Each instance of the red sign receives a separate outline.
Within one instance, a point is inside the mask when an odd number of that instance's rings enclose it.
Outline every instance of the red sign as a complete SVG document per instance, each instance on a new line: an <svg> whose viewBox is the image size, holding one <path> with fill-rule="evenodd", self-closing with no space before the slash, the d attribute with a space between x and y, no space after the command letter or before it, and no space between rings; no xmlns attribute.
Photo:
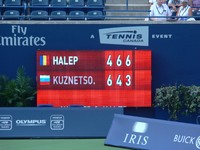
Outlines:
<svg viewBox="0 0 200 150"><path fill-rule="evenodd" d="M37 51L37 104L51 104L58 107L61 106L66 106L76 104L87 106L117 106L140 107L151 107L151 50L115 50L93 51L67 51Z"/></svg>

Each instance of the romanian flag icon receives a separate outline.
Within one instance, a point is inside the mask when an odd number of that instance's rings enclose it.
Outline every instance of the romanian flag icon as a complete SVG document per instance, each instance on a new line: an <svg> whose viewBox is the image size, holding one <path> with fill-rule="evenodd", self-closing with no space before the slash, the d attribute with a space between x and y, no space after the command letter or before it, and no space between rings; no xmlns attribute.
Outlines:
<svg viewBox="0 0 200 150"><path fill-rule="evenodd" d="M40 85L50 85L50 75L40 75Z"/></svg>
<svg viewBox="0 0 200 150"><path fill-rule="evenodd" d="M40 58L40 66L45 66L50 65L50 63L49 56L45 55L41 55Z"/></svg>

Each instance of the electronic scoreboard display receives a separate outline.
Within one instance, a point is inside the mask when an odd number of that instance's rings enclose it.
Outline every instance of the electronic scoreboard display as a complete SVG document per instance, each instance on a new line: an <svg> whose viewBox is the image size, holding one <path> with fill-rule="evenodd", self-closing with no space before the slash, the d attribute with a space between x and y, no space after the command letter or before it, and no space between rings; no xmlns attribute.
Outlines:
<svg viewBox="0 0 200 150"><path fill-rule="evenodd" d="M150 50L102 50L104 51L96 50L65 50L61 51L39 50L37 52L37 105L46 104L51 104L56 107L66 106L78 104L85 106L113 106L136 107L150 107L151 103L152 89L151 91L152 70L151 72L152 65L151 61L152 55Z"/></svg>

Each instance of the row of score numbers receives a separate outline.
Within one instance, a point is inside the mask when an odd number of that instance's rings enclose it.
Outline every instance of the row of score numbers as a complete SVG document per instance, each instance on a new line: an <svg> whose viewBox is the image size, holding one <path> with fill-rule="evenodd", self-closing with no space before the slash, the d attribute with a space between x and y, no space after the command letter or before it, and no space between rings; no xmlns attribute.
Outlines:
<svg viewBox="0 0 200 150"><path fill-rule="evenodd" d="M133 52L131 51L105 51L105 61L106 61L105 63L106 69L118 69L122 68L127 69L132 69L133 63L134 63L133 60Z"/></svg>
<svg viewBox="0 0 200 150"><path fill-rule="evenodd" d="M122 62L121 55L118 55L117 57L116 64L118 67L122 66ZM111 60L112 56L113 55L109 55L107 61L106 65L111 66L112 68L113 64L112 59ZM130 56L129 54L126 58L125 64L128 68L131 64Z"/></svg>
<svg viewBox="0 0 200 150"><path fill-rule="evenodd" d="M126 75L127 82L126 80L125 84L126 86L130 86L131 84L131 75ZM110 74L107 79L107 86L112 86L113 84L112 77ZM121 86L122 86L122 84L121 75L119 75L117 76L116 85Z"/></svg>
<svg viewBox="0 0 200 150"><path fill-rule="evenodd" d="M105 88L108 89L132 89L134 86L134 80L132 71L105 71Z"/></svg>

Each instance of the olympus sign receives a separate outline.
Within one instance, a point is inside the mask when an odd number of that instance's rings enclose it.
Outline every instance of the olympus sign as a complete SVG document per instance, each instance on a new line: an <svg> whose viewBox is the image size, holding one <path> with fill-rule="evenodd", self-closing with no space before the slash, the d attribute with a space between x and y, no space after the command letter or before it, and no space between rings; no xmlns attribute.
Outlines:
<svg viewBox="0 0 200 150"><path fill-rule="evenodd" d="M44 46L46 45L46 41L45 37L34 36L32 35L28 36L27 34L28 30L28 28L23 26L23 27L19 25L12 25L11 28L11 34L7 35L8 36L0 35L0 46Z"/></svg>
<svg viewBox="0 0 200 150"><path fill-rule="evenodd" d="M102 44L106 44L123 45L140 46L149 46L149 27L147 26L142 26L136 27L138 26L134 26L132 27L125 27L113 28L99 29L100 43Z"/></svg>
<svg viewBox="0 0 200 150"><path fill-rule="evenodd" d="M45 120L16 120L16 125L19 126L45 126L47 121Z"/></svg>

